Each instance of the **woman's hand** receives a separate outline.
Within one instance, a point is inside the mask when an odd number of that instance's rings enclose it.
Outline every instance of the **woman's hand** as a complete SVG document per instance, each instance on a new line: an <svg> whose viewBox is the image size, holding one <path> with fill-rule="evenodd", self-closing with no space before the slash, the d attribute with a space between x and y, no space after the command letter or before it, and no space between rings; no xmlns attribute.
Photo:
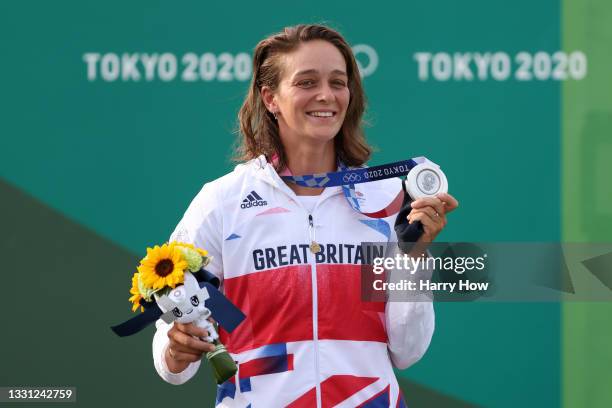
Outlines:
<svg viewBox="0 0 612 408"><path fill-rule="evenodd" d="M208 332L192 323L184 324L174 322L173 326L168 332L168 336L170 340L164 357L168 368L171 372L176 373L182 372L191 363L200 360L203 354L214 350L215 346L200 339L201 338L208 336Z"/></svg>
<svg viewBox="0 0 612 408"><path fill-rule="evenodd" d="M409 225L416 221L420 221L423 226L424 232L417 242L425 243L432 242L446 225L447 221L446 215L458 207L458 202L452 195L445 193L441 193L434 197L427 197L416 200L411 204L412 209L407 218Z"/></svg>

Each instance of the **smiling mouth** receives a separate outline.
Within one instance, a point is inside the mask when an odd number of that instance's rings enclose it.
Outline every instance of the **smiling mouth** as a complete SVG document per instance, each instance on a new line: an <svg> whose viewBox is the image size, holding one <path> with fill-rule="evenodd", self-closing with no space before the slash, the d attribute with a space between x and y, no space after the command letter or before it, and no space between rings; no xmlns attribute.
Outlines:
<svg viewBox="0 0 612 408"><path fill-rule="evenodd" d="M336 114L336 112L326 111L314 111L310 112L307 112L306 114L313 117L322 118L327 118L334 117Z"/></svg>
<svg viewBox="0 0 612 408"><path fill-rule="evenodd" d="M194 311L193 310L192 308L189 312L186 312L186 314L190 314Z"/></svg>

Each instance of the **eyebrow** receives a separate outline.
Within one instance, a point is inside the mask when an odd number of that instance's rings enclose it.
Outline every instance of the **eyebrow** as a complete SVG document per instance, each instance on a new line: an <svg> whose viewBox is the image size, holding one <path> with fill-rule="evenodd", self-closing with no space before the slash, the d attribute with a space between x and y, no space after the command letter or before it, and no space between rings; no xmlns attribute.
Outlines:
<svg viewBox="0 0 612 408"><path fill-rule="evenodd" d="M303 75L312 74L318 74L318 71L315 69L307 69L309 70L305 70L297 72L294 76L295 77ZM334 74L338 74L346 76L349 76L344 71L335 69L330 73Z"/></svg>

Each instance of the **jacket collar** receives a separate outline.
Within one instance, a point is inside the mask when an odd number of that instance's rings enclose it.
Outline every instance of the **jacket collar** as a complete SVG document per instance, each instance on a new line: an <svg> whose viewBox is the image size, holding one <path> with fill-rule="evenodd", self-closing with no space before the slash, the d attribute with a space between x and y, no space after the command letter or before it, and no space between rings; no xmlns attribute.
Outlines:
<svg viewBox="0 0 612 408"><path fill-rule="evenodd" d="M262 155L252 160L250 164L254 167L256 174L269 184L275 188L282 191L294 199L296 196L295 192L283 181L281 177L274 168L273 164L266 159L265 155ZM342 189L338 186L334 187L326 187L323 191L320 197L322 199L338 194L342 194ZM290 175L290 172L286 173Z"/></svg>

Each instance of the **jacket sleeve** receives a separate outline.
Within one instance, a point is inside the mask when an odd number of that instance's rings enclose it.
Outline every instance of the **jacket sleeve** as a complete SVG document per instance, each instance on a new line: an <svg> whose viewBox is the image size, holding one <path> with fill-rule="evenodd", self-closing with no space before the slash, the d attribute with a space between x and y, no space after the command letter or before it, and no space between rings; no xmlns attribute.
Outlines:
<svg viewBox="0 0 612 408"><path fill-rule="evenodd" d="M413 302L404 302L398 301L392 302L388 302L386 306L386 321L388 337L388 348L391 360L396 368L401 369L405 369L417 362L424 355L428 348L434 332L435 320L433 305L431 301L424 300Z"/></svg>
<svg viewBox="0 0 612 408"><path fill-rule="evenodd" d="M423 292L418 294L396 294L390 295L386 305L385 315L388 339L388 349L391 360L396 368L405 369L420 360L429 347L435 327L435 318L431 292ZM410 199L406 198L395 224L395 228L392 232L390 242L393 249L392 254L401 252L397 244L398 237L405 228L401 220L407 223L406 217L410 211ZM421 266L412 274L408 274L409 280L417 282L421 280L427 280L431 278L432 270L427 270ZM400 271L396 279L406 278L406 271ZM393 271L390 279L393 279Z"/></svg>
<svg viewBox="0 0 612 408"><path fill-rule="evenodd" d="M205 268L223 281L223 265L221 252L222 246L222 221L217 209L219 202L214 184L206 184L192 202L172 234L169 240L189 243L208 251L208 255L213 258ZM156 324L156 332L154 336L152 349L155 369L163 380L172 384L183 384L195 375L200 365L200 361L192 363L181 373L173 373L168 370L164 356L169 343L168 332L172 326L159 319Z"/></svg>

